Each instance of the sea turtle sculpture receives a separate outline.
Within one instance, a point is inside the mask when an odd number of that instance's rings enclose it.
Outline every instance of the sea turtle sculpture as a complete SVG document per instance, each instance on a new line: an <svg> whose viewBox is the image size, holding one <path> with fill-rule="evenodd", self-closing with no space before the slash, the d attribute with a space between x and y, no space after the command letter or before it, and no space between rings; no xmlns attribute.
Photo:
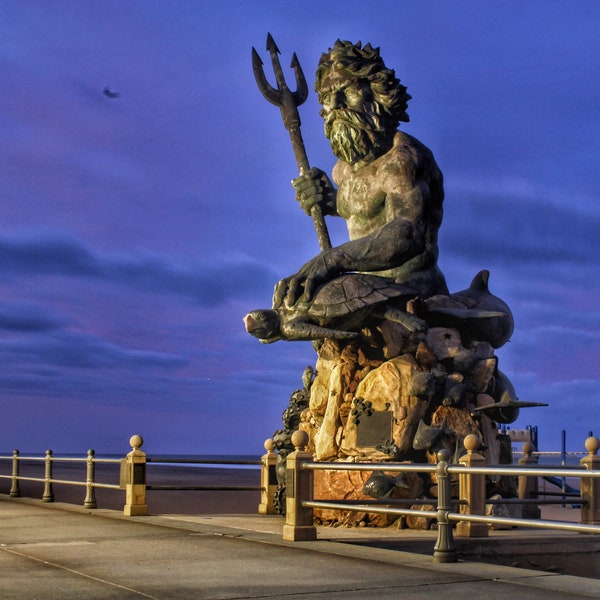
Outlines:
<svg viewBox="0 0 600 600"><path fill-rule="evenodd" d="M426 321L399 308L405 305L408 300L417 296L417 292L410 287L396 283L392 279L364 273L348 273L337 277L321 286L310 301L301 300L291 307L287 307L284 302L279 308L254 310L247 314L244 319L246 330L265 344L281 340L315 340L327 338L340 339L358 338L360 329L372 318L391 321L399 323L411 332L422 331L427 327Z"/></svg>

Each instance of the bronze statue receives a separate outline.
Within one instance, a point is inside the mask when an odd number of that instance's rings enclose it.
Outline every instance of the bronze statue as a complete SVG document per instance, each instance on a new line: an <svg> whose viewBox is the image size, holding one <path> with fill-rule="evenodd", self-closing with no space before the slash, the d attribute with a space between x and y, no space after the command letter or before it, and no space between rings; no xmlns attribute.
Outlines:
<svg viewBox="0 0 600 600"><path fill-rule="evenodd" d="M325 133L338 160L332 174L337 190L323 171L314 167L293 182L302 207L309 215L316 204L324 215L340 216L346 220L350 241L337 247L326 249L309 261L295 274L280 281L275 288L274 307L284 302L292 307L301 296L309 300L320 285L342 273L367 272L389 277L414 288L424 297L448 292L444 278L437 265L437 233L442 220L443 184L442 175L429 149L411 136L397 130L398 123L408 120L406 108L409 95L392 70L386 68L377 49L369 45L338 41L320 60L315 88L322 106L321 114L325 122Z"/></svg>
<svg viewBox="0 0 600 600"><path fill-rule="evenodd" d="M338 40L319 60L315 86L322 108L325 134L338 161L332 172L333 183L321 169L310 168L300 133L298 109L308 93L305 79L295 54L292 61L297 91L288 89L278 58L278 50L270 34L267 41L278 87L269 86L258 54L253 48L253 68L261 93L280 109L291 138L301 175L292 182L301 208L314 219L321 251L294 274L276 283L272 308L252 311L244 318L247 331L265 343L281 340L316 340L317 361L306 407L300 412L298 426L309 434L309 448L317 460L410 460L435 462L440 446L458 454L461 439L473 432L483 440L489 463L499 463L511 441L501 439L496 422L514 422L521 408L535 403L519 402L508 378L499 369L494 350L507 343L514 329L510 307L488 289L489 271L480 270L466 290L450 294L438 263L438 231L442 221L444 195L442 174L429 148L397 127L408 120L407 105L410 96L393 71L385 66L377 47ZM391 477L383 475L375 483L364 481L351 493L380 495L404 493ZM349 241L332 248L323 216L342 217L347 223Z"/></svg>

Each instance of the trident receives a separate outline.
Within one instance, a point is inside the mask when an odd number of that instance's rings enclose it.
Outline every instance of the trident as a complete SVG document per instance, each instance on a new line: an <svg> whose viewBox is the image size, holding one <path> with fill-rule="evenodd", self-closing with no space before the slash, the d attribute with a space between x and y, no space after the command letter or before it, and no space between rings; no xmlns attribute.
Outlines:
<svg viewBox="0 0 600 600"><path fill-rule="evenodd" d="M278 56L280 52L269 32L266 48L270 54L278 89L273 88L267 81L263 68L263 62L253 46L252 51L252 65L256 81L260 91L267 100L280 108L284 124L289 133L300 175L304 175L310 168L300 129L301 122L298 110L298 106L306 100L308 93L307 83L295 53L292 55L291 67L294 71L297 91L291 92L286 83ZM311 207L311 215L317 234L321 251L331 248L331 243L326 224L319 205L315 204Z"/></svg>

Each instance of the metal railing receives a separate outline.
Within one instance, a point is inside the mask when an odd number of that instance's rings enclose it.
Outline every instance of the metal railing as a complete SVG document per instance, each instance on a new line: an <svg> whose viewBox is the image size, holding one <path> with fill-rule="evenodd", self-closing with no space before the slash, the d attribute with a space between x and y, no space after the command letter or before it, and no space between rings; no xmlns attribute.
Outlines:
<svg viewBox="0 0 600 600"><path fill-rule="evenodd" d="M88 450L86 458L54 456L52 450L47 450L44 456L22 456L18 450L14 450L12 455L0 455L0 462L9 461L12 466L12 474L0 474L0 479L8 479L12 482L8 496L15 498L22 497L21 482L34 482L43 483L42 502L55 502L54 484L81 487L85 487L84 508L94 509L98 507L95 490L101 488L125 492L124 514L131 516L148 514L148 508L146 504L146 491L260 491L264 493L265 489L262 485L254 486L232 485L148 485L146 481L146 467L147 463L162 464L226 465L262 465L260 460L205 458L160 457L154 458L148 457L140 449L143 443L141 436L131 436L130 443L132 450L123 458L97 458L93 450ZM80 463L86 465L85 481L64 479L54 477L54 465L61 463ZM118 483L104 483L96 480L96 466L99 463L119 465ZM41 462L44 466L44 476L39 477L22 474L21 465Z"/></svg>
<svg viewBox="0 0 600 600"><path fill-rule="evenodd" d="M476 453L480 443L476 436L467 436L463 442L468 453L460 459L460 464L450 464L450 454L445 450L439 451L437 464L383 463L314 463L311 454L304 450L308 440L306 432L296 431L291 438L296 450L286 458L286 512L282 535L287 541L316 540L313 509L327 509L430 518L437 520L437 538L432 557L439 562L452 562L456 560L454 537L487 537L490 524L600 534L600 458L597 453L600 443L594 436L584 442L587 452L580 462L580 468L558 467L537 467L532 445L524 444L524 455L518 466L486 465L484 458ZM143 439L136 435L130 439L131 451L123 458L97 458L93 450L88 451L86 458L55 457L49 449L43 457L21 456L17 450L10 456L0 456L0 460L12 461L12 474L0 476L11 481L10 497L21 496L20 481L40 482L44 484L42 501L54 502L53 483L85 487L84 508L97 508L95 489L102 488L125 491L124 515L147 515L146 494L147 490L226 490L261 491L261 501L257 511L261 514L276 514L274 500L278 487L273 439L265 442L266 454L259 460L190 459L178 457L150 458L141 450ZM313 498L313 475L318 470L409 472L436 474L438 490L437 499L406 499L399 501L322 501ZM504 503L516 503L531 507L539 505L565 503L565 497L558 500L539 499L536 484L538 478L546 476L577 478L581 481L581 493L568 502L580 505L581 523L573 523L527 518L494 517L485 514L487 505L495 502L485 497L485 483L488 476L514 476L519 480L519 498L498 501ZM146 485L146 467L148 463L261 465L261 486L214 486ZM60 462L86 464L85 482L54 478L53 465ZM95 468L98 463L120 464L119 484L97 482ZM20 465L27 462L44 462L44 477L35 477L20 474ZM408 505L437 504L435 510L420 510L398 507ZM451 479L458 477L458 497L452 497Z"/></svg>
<svg viewBox="0 0 600 600"><path fill-rule="evenodd" d="M19 450L14 450L12 456L0 456L0 460L10 460L12 464L12 475L0 475L1 479L11 479L10 497L21 497L21 481L39 482L44 483L42 502L54 502L54 484L60 484L85 487L86 491L83 506L87 508L98 508L94 489L101 488L121 490L120 485L96 482L95 467L97 463L110 463L121 464L121 459L96 458L94 450L88 450L86 458L68 457L54 457L52 450L47 450L44 457L26 456L21 456ZM82 463L86 465L86 476L85 481L76 481L53 478L53 467L54 463ZM44 477L34 477L21 475L21 463L34 463L37 462L44 462Z"/></svg>
<svg viewBox="0 0 600 600"><path fill-rule="evenodd" d="M437 539L432 557L438 562L455 562L457 558L453 537L487 537L490 525L560 530L583 533L600 534L600 458L597 454L600 444L596 437L586 439L587 454L581 461L580 469L548 467L542 468L531 466L531 447L526 450L526 459L517 466L485 466L485 458L476 453L480 443L476 436L468 435L463 442L467 451L458 465L450 463L450 453L446 450L439 451L437 465L385 463L314 463L311 454L304 450L308 442L307 433L298 430L291 437L296 450L288 456L286 466L286 521L283 531L284 539L292 541L316 540L316 530L313 523L313 509L330 509L407 516L429 517L437 521ZM436 473L438 489L437 506L435 511L417 510L409 508L396 508L366 501L362 503L340 501L334 502L315 500L313 474L318 470L341 471L383 471L393 473ZM526 496L532 491L527 482L546 475L580 478L582 496L577 499L581 512L581 523L522 518L498 517L486 515L486 504L492 503L485 495L486 478L490 475L519 477L520 498L512 500L522 504L539 503L538 499ZM458 499L452 499L451 478L458 475L459 485ZM456 533L453 535L452 523L456 523ZM562 499L545 503L562 503ZM432 498L428 504L433 504L437 501Z"/></svg>

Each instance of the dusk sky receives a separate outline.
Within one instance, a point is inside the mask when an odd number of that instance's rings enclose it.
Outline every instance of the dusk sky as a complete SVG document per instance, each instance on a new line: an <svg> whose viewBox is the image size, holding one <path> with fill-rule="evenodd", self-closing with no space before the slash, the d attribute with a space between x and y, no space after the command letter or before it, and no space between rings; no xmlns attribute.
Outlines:
<svg viewBox="0 0 600 600"><path fill-rule="evenodd" d="M269 307L274 282L294 272L319 250L312 222L297 205L290 180L298 175L293 152L278 109L261 97L252 74L251 49L255 45L271 75L265 41L270 31L279 47L286 77L294 81L288 62L296 51L312 92L299 111L310 164L329 171L334 163L312 88L318 59L338 39L372 43L408 89L410 122L401 127L431 149L444 175L446 196L440 239L440 264L452 292L464 289L480 269L490 269L490 289L509 304L516 320L512 341L497 351L500 369L509 376L521 401L548 402L551 407L523 409L513 428L539 425L541 450L559 450L561 429L567 429L569 450L582 450L588 430L600 435L600 279L600 36L600 2L444 0L335 1L203 0L0 0L0 398L0 450L108 453L127 452L130 435L142 434L147 453L263 453L263 441L281 426L281 414L315 354L308 342L279 342L266 347L245 332L241 317L251 309ZM347 239L342 219L328 219L335 244ZM102 92L107 87L119 96L112 98Z"/></svg>

